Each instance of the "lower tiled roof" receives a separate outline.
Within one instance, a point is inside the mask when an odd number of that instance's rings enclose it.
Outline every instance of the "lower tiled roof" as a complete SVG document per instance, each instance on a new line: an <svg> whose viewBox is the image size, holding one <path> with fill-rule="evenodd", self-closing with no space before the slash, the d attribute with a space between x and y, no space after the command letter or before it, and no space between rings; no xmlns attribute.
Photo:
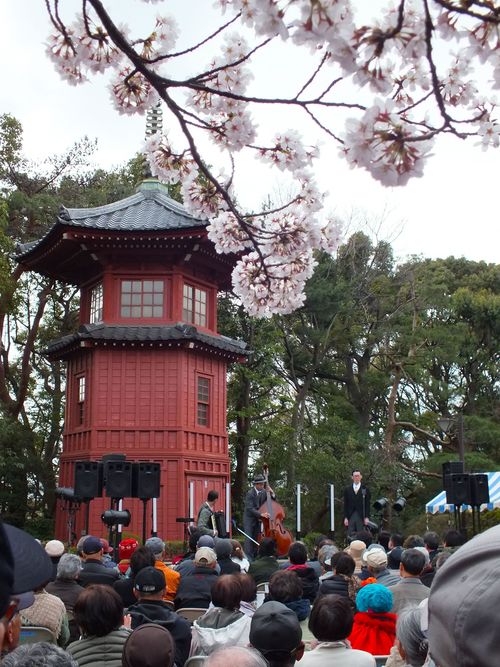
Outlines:
<svg viewBox="0 0 500 667"><path fill-rule="evenodd" d="M196 347L210 347L237 356L246 356L248 352L246 343L219 335L212 335L199 331L195 326L183 323L178 323L174 325L109 325L102 323L82 325L77 332L63 337L49 344L45 352L48 356L58 355L78 346L80 342L87 341L116 343L145 344L153 346L164 343L174 342L181 343L190 341L196 343Z"/></svg>

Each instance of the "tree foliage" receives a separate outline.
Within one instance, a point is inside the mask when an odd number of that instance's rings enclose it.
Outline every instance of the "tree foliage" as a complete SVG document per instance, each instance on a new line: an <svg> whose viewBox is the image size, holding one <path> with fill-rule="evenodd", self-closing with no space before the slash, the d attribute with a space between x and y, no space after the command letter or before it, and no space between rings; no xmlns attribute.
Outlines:
<svg viewBox="0 0 500 667"><path fill-rule="evenodd" d="M100 170L91 170L86 166L95 144L87 139L76 142L65 154L50 156L41 164L33 164L22 155L22 126L13 116L6 114L0 116L0 318L1 347L0 352L0 501L2 513L21 526L28 517L53 517L58 458L61 442L65 384L64 364L57 361L48 361L42 353L48 342L73 331L77 325L78 293L73 289L32 273L25 273L15 260L16 244L29 242L42 236L52 224L61 203L71 206L98 206L131 194L142 160L134 159L127 166L110 173Z"/></svg>

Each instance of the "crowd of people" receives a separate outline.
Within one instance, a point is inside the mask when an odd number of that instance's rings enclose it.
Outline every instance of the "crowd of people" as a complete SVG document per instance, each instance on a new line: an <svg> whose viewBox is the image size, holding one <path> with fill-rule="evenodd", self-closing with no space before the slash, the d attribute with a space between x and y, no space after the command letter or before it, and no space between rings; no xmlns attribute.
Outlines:
<svg viewBox="0 0 500 667"><path fill-rule="evenodd" d="M204 656L206 667L291 667L298 662L305 667L375 667L376 657L385 656L386 667L478 667L494 664L500 652L500 637L493 615L500 592L500 525L466 542L458 531L449 531L442 539L435 533L404 536L381 532L376 538L365 528L353 533L349 545L343 549L326 536L319 537L311 554L302 542L292 542L286 561L277 559L272 538L261 541L256 557L249 562L238 541L217 538L206 531L192 530L188 552L175 564L165 562L165 543L158 537L151 537L143 546L131 538L121 541L117 559L107 541L96 536L86 536L79 541L76 554L67 553L63 543L51 539L44 547L22 530L0 523L0 639L2 667L184 667L191 656ZM52 642L20 643L23 626L40 626L51 632ZM196 617L190 620L184 609L197 608Z"/></svg>

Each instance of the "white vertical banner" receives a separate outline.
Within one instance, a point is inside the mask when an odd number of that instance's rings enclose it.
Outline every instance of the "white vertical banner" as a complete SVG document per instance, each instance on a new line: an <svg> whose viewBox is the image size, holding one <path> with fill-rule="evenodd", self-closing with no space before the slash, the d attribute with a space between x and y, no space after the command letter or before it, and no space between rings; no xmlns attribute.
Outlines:
<svg viewBox="0 0 500 667"><path fill-rule="evenodd" d="M193 518L193 520L195 515L194 512L194 481L190 481L189 484L189 512L188 516ZM194 520L191 524L192 525L194 524Z"/></svg>
<svg viewBox="0 0 500 667"><path fill-rule="evenodd" d="M334 532L335 528L334 519L335 519L334 514L334 484L329 484L330 490L330 532Z"/></svg>
<svg viewBox="0 0 500 667"><path fill-rule="evenodd" d="M231 517L231 484L226 482L226 497L225 512L226 528L226 532L229 536L230 533Z"/></svg>
<svg viewBox="0 0 500 667"><path fill-rule="evenodd" d="M118 510L121 511L122 511L123 507L123 500L121 499L119 499L118 506ZM117 532L120 533L121 533L123 529L123 525L121 524L120 523L117 527Z"/></svg>
<svg viewBox="0 0 500 667"><path fill-rule="evenodd" d="M155 535L157 534L157 498L154 497L152 500L152 534Z"/></svg>
<svg viewBox="0 0 500 667"><path fill-rule="evenodd" d="M296 524L296 529L297 535L300 535L301 531L301 484L297 484L296 487L297 501Z"/></svg>

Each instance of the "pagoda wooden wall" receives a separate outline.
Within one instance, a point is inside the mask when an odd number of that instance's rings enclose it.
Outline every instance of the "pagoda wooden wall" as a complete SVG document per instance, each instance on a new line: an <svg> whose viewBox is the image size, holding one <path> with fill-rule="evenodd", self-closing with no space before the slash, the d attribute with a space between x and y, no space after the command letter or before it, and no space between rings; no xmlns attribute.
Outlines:
<svg viewBox="0 0 500 667"><path fill-rule="evenodd" d="M162 474L161 496L158 502L158 534L165 539L183 539L183 526L174 520L188 515L188 488L190 480L194 482L196 510L212 487L220 491L219 508L225 509L225 483L230 481L230 476L226 422L226 362L213 356L187 349L142 348L140 343L115 346L108 343L107 347L94 348L77 354L69 361L66 415L59 486L70 487L74 486L74 461L83 459L100 460L107 453L123 453L130 460L148 460L160 462ZM210 379L209 426L197 425L197 379L200 375ZM106 531L100 519L101 512L109 508L109 499L92 500L89 532L104 536ZM142 502L128 498L122 505L132 512L133 520L127 532L142 536ZM78 425L76 408L78 376L86 376L86 394L83 423ZM66 515L57 511L57 535L66 539ZM79 537L84 526L82 510L77 516L76 532ZM151 530L149 512L147 534Z"/></svg>

